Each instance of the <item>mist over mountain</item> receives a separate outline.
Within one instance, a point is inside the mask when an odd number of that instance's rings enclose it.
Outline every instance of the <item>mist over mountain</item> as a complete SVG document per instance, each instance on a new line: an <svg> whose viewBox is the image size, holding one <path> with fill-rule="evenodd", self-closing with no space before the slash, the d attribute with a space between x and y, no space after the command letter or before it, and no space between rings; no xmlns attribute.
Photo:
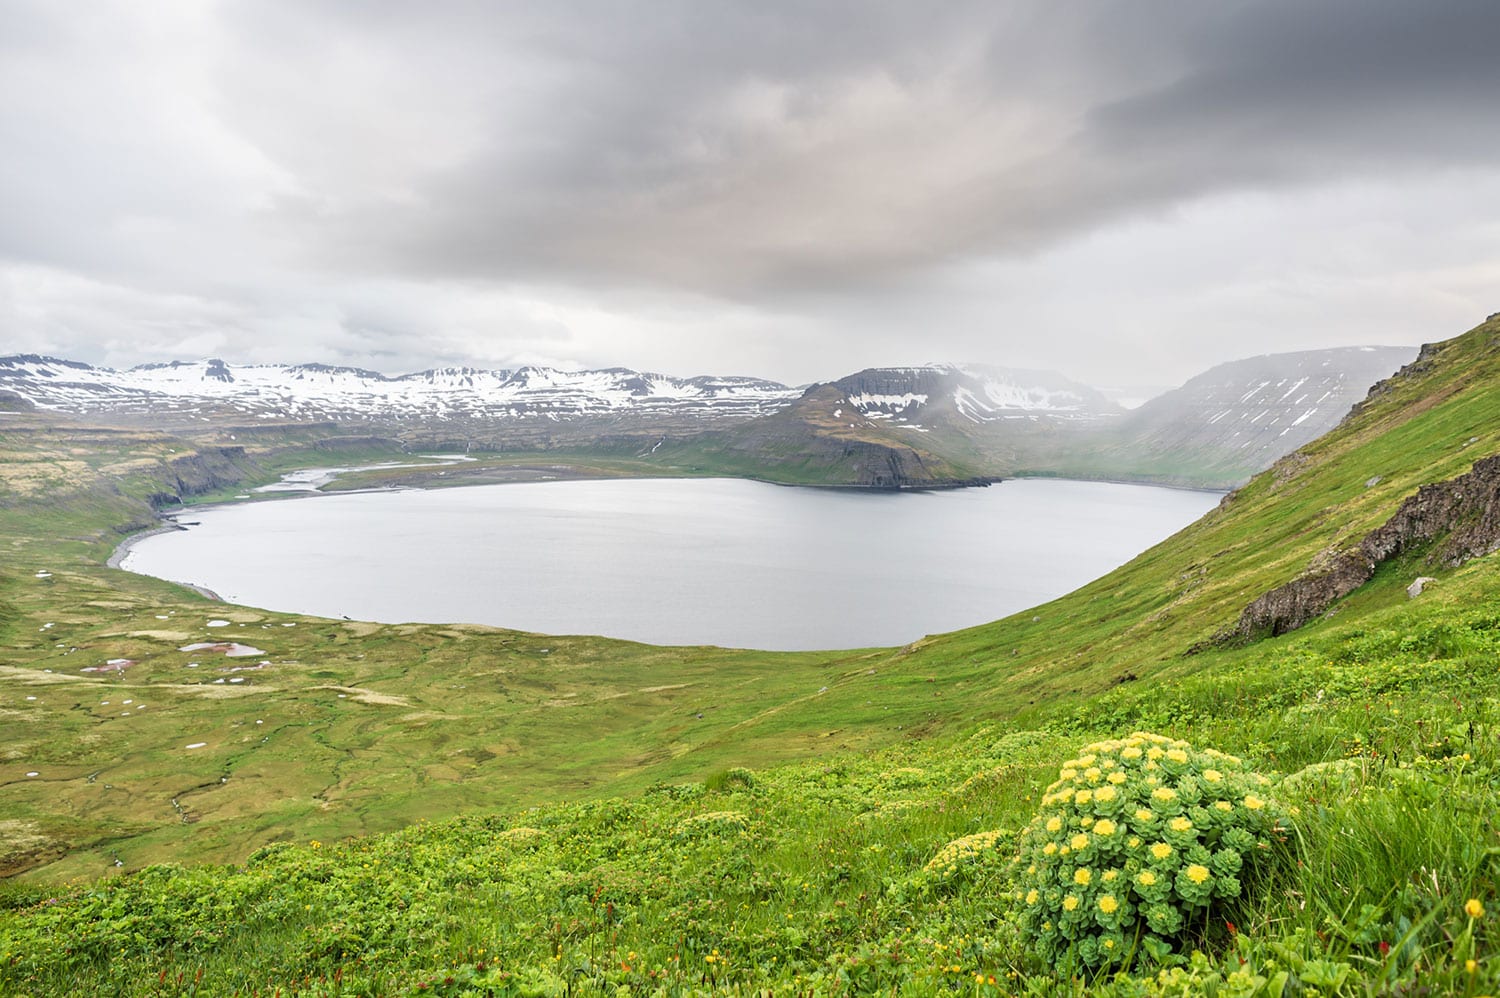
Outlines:
<svg viewBox="0 0 1500 998"><path fill-rule="evenodd" d="M1125 414L1106 434L1084 443L1078 453L1059 462L1058 470L1085 469L1091 474L1186 484L1214 482L1232 486L1320 436L1339 423L1375 384L1415 357L1416 350L1403 347L1352 347L1265 355L1220 364Z"/></svg>
<svg viewBox="0 0 1500 998"><path fill-rule="evenodd" d="M7 405L139 425L250 429L293 423L327 423L332 433L374 433L411 448L476 451L581 449L634 455L697 470L805 483L910 488L962 485L1021 474L1052 474L1229 487L1335 425L1372 384L1391 373L1415 352L1407 348L1361 347L1268 355L1222 364L1129 411L1098 390L1053 371L950 364L872 368L800 389L752 377L705 375L686 378L621 368L572 372L537 366L506 370L446 366L394 377L360 368L310 364L231 365L220 359L142 365L121 371L35 355L0 357L0 398Z"/></svg>

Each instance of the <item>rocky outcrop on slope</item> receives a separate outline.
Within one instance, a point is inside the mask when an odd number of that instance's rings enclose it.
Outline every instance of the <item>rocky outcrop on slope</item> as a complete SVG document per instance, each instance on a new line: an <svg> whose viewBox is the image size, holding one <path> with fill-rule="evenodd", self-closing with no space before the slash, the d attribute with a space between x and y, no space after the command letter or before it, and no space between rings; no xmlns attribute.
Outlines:
<svg viewBox="0 0 1500 998"><path fill-rule="evenodd" d="M250 475L254 469L244 447L229 446L225 447L208 447L164 462L166 472L161 479L163 488L147 496L148 501L156 508L180 504L185 498L236 485Z"/></svg>
<svg viewBox="0 0 1500 998"><path fill-rule="evenodd" d="M0 389L0 412L24 412L32 410L34 407L31 402L21 395L11 391Z"/></svg>
<svg viewBox="0 0 1500 998"><path fill-rule="evenodd" d="M840 453L836 462L853 470L853 479L849 486L881 490L953 488L989 485L992 479L955 477L945 465L911 447L882 445L878 443L851 440L840 442Z"/></svg>
<svg viewBox="0 0 1500 998"><path fill-rule="evenodd" d="M1383 525L1366 535L1353 550L1323 552L1305 574L1262 595L1243 610L1236 626L1221 638L1246 640L1282 634L1304 625L1371 578L1379 565L1406 552L1430 545L1425 561L1432 566L1455 567L1471 559L1500 550L1500 454L1477 461L1469 473L1447 481L1421 486Z"/></svg>

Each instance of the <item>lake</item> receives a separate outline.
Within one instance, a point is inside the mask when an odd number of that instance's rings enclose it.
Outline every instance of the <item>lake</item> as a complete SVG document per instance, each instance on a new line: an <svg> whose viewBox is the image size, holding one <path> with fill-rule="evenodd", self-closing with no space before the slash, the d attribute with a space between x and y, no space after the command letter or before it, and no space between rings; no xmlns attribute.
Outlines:
<svg viewBox="0 0 1500 998"><path fill-rule="evenodd" d="M981 489L897 493L783 487L735 479L633 479L557 482L327 495L192 510L190 529L148 536L132 544L121 565L131 571L208 588L229 602L276 610L386 622L473 622L555 634L598 634L661 644L702 644L784 650L887 646L1000 618L1058 597L1117 567L1207 512L1221 497L1216 493L1094 482L1016 479Z"/></svg>

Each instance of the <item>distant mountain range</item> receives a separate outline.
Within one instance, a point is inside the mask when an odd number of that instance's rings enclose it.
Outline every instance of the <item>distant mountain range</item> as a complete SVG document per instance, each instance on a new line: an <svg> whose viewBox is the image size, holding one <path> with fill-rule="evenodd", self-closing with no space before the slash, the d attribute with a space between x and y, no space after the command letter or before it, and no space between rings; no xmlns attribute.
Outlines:
<svg viewBox="0 0 1500 998"><path fill-rule="evenodd" d="M217 359L144 365L121 371L34 355L0 357L0 384L37 407L79 415L326 420L374 422L557 419L635 412L672 411L707 418L723 416L747 418L780 408L796 397L798 391L774 382L750 378L724 377L677 378L622 369L569 372L540 367L500 370L441 368L395 377L361 369L318 364L233 366Z"/></svg>
<svg viewBox="0 0 1500 998"><path fill-rule="evenodd" d="M1023 474L1055 474L1230 486L1334 426L1369 387L1415 355L1415 349L1366 347L1271 355L1221 365L1131 411L1094 389L1052 372L949 365L870 369L802 389L754 378L712 376L680 378L619 368L574 373L534 366L513 370L441 368L395 377L360 369L316 364L232 366L218 359L145 365L121 371L35 355L0 357L0 405L177 429L326 422L339 432L378 433L418 448L513 449L595 448L635 453L681 467L799 482L887 487L931 487Z"/></svg>
<svg viewBox="0 0 1500 998"><path fill-rule="evenodd" d="M753 474L756 466L775 465L783 478L827 484L850 482L879 487L916 487L1026 474L1118 479L1204 487L1231 487L1335 426L1371 387L1416 355L1415 348L1364 347L1269 355L1220 365L1133 410L1125 410L1095 390L1052 373L944 366L866 370L810 389L780 412L715 432L682 448L689 460L695 450L705 467L717 460L739 473Z"/></svg>

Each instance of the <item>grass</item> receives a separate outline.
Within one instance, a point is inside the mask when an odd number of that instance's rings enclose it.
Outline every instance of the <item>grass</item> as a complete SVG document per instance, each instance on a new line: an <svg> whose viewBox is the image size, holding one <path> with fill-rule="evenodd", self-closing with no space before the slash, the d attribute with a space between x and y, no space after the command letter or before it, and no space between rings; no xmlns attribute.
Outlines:
<svg viewBox="0 0 1500 998"><path fill-rule="evenodd" d="M1455 626L1416 604L1378 614L1364 634L1348 630L1279 643L1271 656L1232 655L1221 672L1176 686L1124 687L1088 710L1039 709L1024 727L1001 723L872 753L835 753L811 763L712 772L705 780L660 784L641 794L479 813L384 835L271 846L237 867L165 867L110 881L13 887L0 950L5 983L16 993L172 993L199 978L204 994L283 990L312 994L598 992L625 986L650 993L865 992L898 988L904 993L1203 993L1251 975L1349 994L1418 982L1440 994L1477 994L1495 986L1493 913L1473 920L1463 908L1470 897L1496 909L1499 742L1493 684L1474 668L1500 652L1495 603L1476 584L1453 658L1428 658ZM1279 780L1277 798L1299 812L1290 868L1269 889L1223 915L1236 926L1204 924L1197 945L1205 955L1121 980L1058 979L1034 961L1006 921L1005 851L980 852L949 873L929 866L949 842L981 831L1014 829L1028 820L1058 764L1083 742L1137 724L1236 752ZM1275 680L1293 667L1303 677L1294 690Z"/></svg>
<svg viewBox="0 0 1500 998"><path fill-rule="evenodd" d="M476 627L336 622L213 604L177 587L101 567L121 533L151 521L148 500L169 474L211 498L328 455L275 443L219 459L233 467L171 467L185 442L157 435L49 427L28 415L0 424L0 684L4 866L13 872L0 921L0 987L21 994L313 993L438 993L701 992L1254 994L1494 991L1496 894L1500 606L1490 558L1445 571L1390 565L1328 617L1278 640L1187 653L1230 624L1250 599L1302 571L1321 550L1355 543L1419 484L1453 476L1500 447L1500 366L1494 322L1448 344L1431 372L1397 386L1336 432L1251 483L1202 521L1080 592L1006 620L892 649L797 654L667 648ZM1070 976L1039 964L1015 928L1000 849L941 879L925 867L950 840L1023 826L1060 763L1086 742L1147 728L1240 755L1279 782L1278 798L1298 811L1284 871L1263 893L1197 929L1196 949L1115 981ZM265 649L269 668L248 673L180 645L228 637ZM1408 569L1439 577L1419 600L1405 598ZM515 455L481 473L507 475L537 459ZM116 657L136 663L121 673L80 672ZM633 472L610 457L591 471Z"/></svg>

